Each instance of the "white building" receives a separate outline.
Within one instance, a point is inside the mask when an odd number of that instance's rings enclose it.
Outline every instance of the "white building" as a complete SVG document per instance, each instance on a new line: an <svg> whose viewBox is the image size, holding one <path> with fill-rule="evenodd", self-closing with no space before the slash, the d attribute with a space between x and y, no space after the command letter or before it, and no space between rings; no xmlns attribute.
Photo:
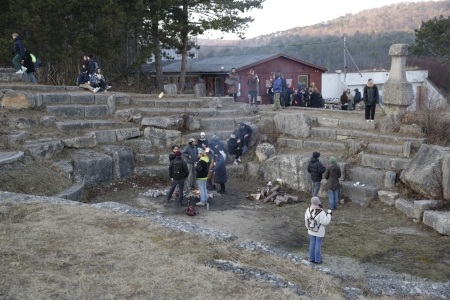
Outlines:
<svg viewBox="0 0 450 300"><path fill-rule="evenodd" d="M377 71L356 73L350 73L344 74L339 71L335 73L326 73L322 74L322 94L323 98L338 98L342 95L343 91L349 87L353 94L356 87L362 93L365 86L368 80L371 78L378 88L382 97L384 84L389 77L389 71ZM446 100L439 90L428 78L428 70L416 70L412 71L406 71L406 80L412 84L415 99L413 103L407 110L415 110L416 107L417 95L423 95L425 91L440 103L445 104Z"/></svg>

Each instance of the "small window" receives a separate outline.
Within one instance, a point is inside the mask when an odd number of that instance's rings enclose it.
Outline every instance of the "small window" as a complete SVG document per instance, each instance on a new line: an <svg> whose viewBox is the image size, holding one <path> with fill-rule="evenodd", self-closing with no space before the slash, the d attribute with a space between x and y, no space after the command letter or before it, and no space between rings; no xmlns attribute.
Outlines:
<svg viewBox="0 0 450 300"><path fill-rule="evenodd" d="M215 95L217 95L221 96L222 94L222 78L220 77L215 77Z"/></svg>
<svg viewBox="0 0 450 300"><path fill-rule="evenodd" d="M298 75L298 83L301 83L303 87L303 88L307 88L309 86L308 79L308 75Z"/></svg>

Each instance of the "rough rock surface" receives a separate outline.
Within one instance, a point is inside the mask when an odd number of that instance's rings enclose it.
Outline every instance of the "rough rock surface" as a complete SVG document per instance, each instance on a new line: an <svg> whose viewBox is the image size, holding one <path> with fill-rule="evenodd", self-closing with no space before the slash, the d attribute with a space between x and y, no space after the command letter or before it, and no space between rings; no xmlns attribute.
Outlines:
<svg viewBox="0 0 450 300"><path fill-rule="evenodd" d="M281 133L291 136L295 138L304 138L310 136L311 126L310 118L306 115L301 113L299 114L279 114L275 115L274 119L277 130Z"/></svg>
<svg viewBox="0 0 450 300"><path fill-rule="evenodd" d="M275 148L272 144L266 143L262 143L257 145L256 150L255 152L257 157L260 162L264 162L274 154L275 154Z"/></svg>

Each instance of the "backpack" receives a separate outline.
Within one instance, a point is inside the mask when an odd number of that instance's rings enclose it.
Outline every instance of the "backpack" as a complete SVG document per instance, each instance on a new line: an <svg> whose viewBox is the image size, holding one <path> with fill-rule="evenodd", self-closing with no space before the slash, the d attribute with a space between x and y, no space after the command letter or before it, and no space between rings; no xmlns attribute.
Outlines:
<svg viewBox="0 0 450 300"><path fill-rule="evenodd" d="M314 217L311 213L311 208L309 208L310 217L309 218L307 221L308 221L308 230L315 232L317 232L319 229L321 224L318 224L317 220L314 218L316 218L319 213L320 215L321 209Z"/></svg>
<svg viewBox="0 0 450 300"><path fill-rule="evenodd" d="M183 175L182 168L182 161L179 159L174 159L172 165L172 172L173 178L177 180L182 178L182 173Z"/></svg>
<svg viewBox="0 0 450 300"><path fill-rule="evenodd" d="M197 214L193 205L191 205L187 207L185 211L186 214L190 216L195 216Z"/></svg>
<svg viewBox="0 0 450 300"><path fill-rule="evenodd" d="M95 68L94 70L97 70L99 67L98 63L94 60L93 60Z"/></svg>

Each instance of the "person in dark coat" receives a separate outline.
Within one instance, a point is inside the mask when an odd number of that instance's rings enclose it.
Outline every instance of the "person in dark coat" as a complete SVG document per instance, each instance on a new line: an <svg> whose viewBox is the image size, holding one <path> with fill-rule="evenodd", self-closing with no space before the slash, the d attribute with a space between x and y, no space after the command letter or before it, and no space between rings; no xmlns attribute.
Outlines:
<svg viewBox="0 0 450 300"><path fill-rule="evenodd" d="M315 197L318 195L320 188L320 184L322 179L322 175L326 170L319 160L320 154L319 152L313 152L313 156L312 156L308 165L307 170L311 175L312 181L312 196Z"/></svg>
<svg viewBox="0 0 450 300"><path fill-rule="evenodd" d="M21 35L20 37L18 33L14 33L13 32L12 37L14 41L14 46L13 53L14 57L12 61L13 64L16 70L19 70L15 73L19 74L23 74L26 71L26 67L25 67L21 65L21 61L25 59L25 51L24 44L23 46Z"/></svg>
<svg viewBox="0 0 450 300"><path fill-rule="evenodd" d="M330 164L327 168L324 174L325 179L327 179L326 187L328 191L330 209L332 210L337 209L339 193L340 186L339 179L341 176L341 170L339 166L336 162L336 158L332 156L329 159Z"/></svg>
<svg viewBox="0 0 450 300"><path fill-rule="evenodd" d="M374 84L372 79L369 79L367 83L366 87L364 87L363 98L365 105L365 118L367 122L374 122L374 117L375 113L376 105L379 104L379 98L380 98L378 89L376 85Z"/></svg>
<svg viewBox="0 0 450 300"><path fill-rule="evenodd" d="M225 158L218 152L214 152L215 160L214 167L208 171L214 173L214 183L216 183L220 184L221 188L218 192L218 193L225 194L225 184L227 181L227 176L225 162Z"/></svg>
<svg viewBox="0 0 450 300"><path fill-rule="evenodd" d="M346 91L344 91L340 98L341 105L341 109L344 110L348 110L348 103L349 101Z"/></svg>
<svg viewBox="0 0 450 300"><path fill-rule="evenodd" d="M244 123L240 123L237 134L237 137L240 141L241 142L242 154L244 154L247 152L249 144L249 141L253 132L253 131L252 127Z"/></svg>
<svg viewBox="0 0 450 300"><path fill-rule="evenodd" d="M201 138L197 140L197 146L205 150L208 146L208 141L205 137L205 132L201 132L200 137Z"/></svg>
<svg viewBox="0 0 450 300"><path fill-rule="evenodd" d="M248 91L249 103L252 107L253 105L257 106L257 92L258 88L257 88L259 80L257 75L255 73L254 68L252 68L247 75L247 85Z"/></svg>
<svg viewBox="0 0 450 300"><path fill-rule="evenodd" d="M287 97L287 85L286 80L283 74L281 73L280 72L281 83L281 87L280 102L282 106L283 110L287 105L286 103L288 102Z"/></svg>
<svg viewBox="0 0 450 300"><path fill-rule="evenodd" d="M175 153L175 157L174 159L170 161L169 168L169 175L173 180L170 187L169 191L167 195L166 202L169 203L171 197L177 185L179 186L180 192L178 198L178 205L182 207L183 197L184 183L185 179L189 174L189 170L186 163L181 157L181 153L178 149ZM173 169L173 165L175 161L180 162L181 162L181 167L182 173L178 175L179 174L174 174Z"/></svg>
<svg viewBox="0 0 450 300"><path fill-rule="evenodd" d="M310 96L309 107L315 108L319 108L320 107L319 98L320 94L317 89L318 88L313 87L310 91Z"/></svg>
<svg viewBox="0 0 450 300"><path fill-rule="evenodd" d="M361 102L362 98L361 97L361 93L357 87L356 89L354 89L355 92L353 104L353 109L355 109L356 105Z"/></svg>
<svg viewBox="0 0 450 300"><path fill-rule="evenodd" d="M213 135L212 138L211 142L209 144L209 148L213 150L214 153L219 153L226 159L225 149L224 149L222 144L219 140L217 136L218 135Z"/></svg>
<svg viewBox="0 0 450 300"><path fill-rule="evenodd" d="M196 145L196 141L194 138L190 138L189 141L188 145L183 149L182 154L188 166L189 172L188 180L188 184L190 189L196 189L196 173L194 168L194 164L197 162L198 158L198 154Z"/></svg>
<svg viewBox="0 0 450 300"><path fill-rule="evenodd" d="M227 141L228 149L228 153L231 155L235 155L235 159L233 163L233 164L237 165L239 163L237 162L242 162L240 158L240 157L242 154L241 144L241 140L236 138L237 137L233 134L231 134L229 140Z"/></svg>
<svg viewBox="0 0 450 300"><path fill-rule="evenodd" d="M237 100L237 94L239 91L239 76L236 72L236 68L232 68L230 73L228 74L229 78L233 80L234 82L234 84L233 85L229 85L228 88L229 95L233 97L235 103Z"/></svg>
<svg viewBox="0 0 450 300"><path fill-rule="evenodd" d="M32 58L29 52L25 49L25 54L24 58L21 63L26 69L26 71L24 71L24 82L28 83L28 75L29 75L33 84L37 84L37 81L33 73L35 72L35 66L32 60Z"/></svg>
<svg viewBox="0 0 450 300"><path fill-rule="evenodd" d="M90 84L90 79L87 68L83 67L82 71L83 72L79 74L77 80L78 86L88 90L93 91L94 89Z"/></svg>

